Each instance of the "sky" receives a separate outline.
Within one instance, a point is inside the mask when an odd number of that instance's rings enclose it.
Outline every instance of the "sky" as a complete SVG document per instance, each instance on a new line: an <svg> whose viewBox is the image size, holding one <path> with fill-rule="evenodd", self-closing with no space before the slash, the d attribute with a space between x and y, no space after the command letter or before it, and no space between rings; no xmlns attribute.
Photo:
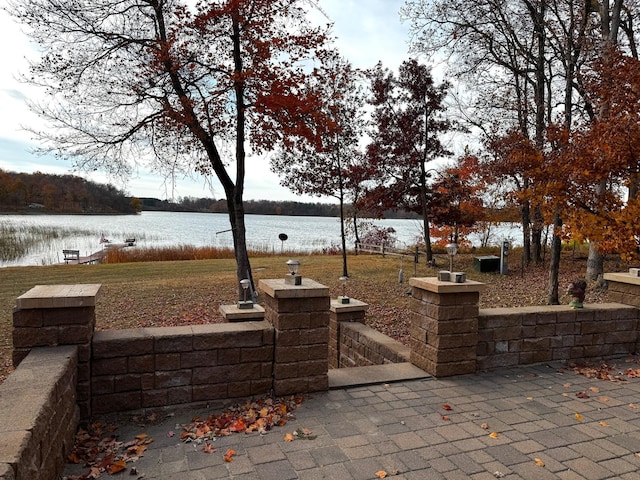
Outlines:
<svg viewBox="0 0 640 480"><path fill-rule="evenodd" d="M160 176L141 170L124 184L99 172L93 172L89 175L73 172L71 162L33 154L37 144L25 127L41 124L39 118L27 108L26 99L41 94L37 89L18 81L19 73L27 73L29 58L34 59L34 50L18 24L3 10L7 0L0 0L0 60L0 169L8 171L31 173L38 171L43 173L80 175L93 181L112 184L133 196L142 197L153 197L170 200L188 196L224 198L224 193L217 181L207 182L201 177L194 179L178 179L173 187ZM330 21L334 23L333 30L337 46L343 55L357 68L371 68L380 60L387 68L396 69L401 62L408 58L408 25L401 23L398 12L405 0L320 0L319 2ZM268 159L264 157L247 159L247 175L245 183L245 200L282 200L337 203L330 197L297 196L279 184L278 177L270 171Z"/></svg>

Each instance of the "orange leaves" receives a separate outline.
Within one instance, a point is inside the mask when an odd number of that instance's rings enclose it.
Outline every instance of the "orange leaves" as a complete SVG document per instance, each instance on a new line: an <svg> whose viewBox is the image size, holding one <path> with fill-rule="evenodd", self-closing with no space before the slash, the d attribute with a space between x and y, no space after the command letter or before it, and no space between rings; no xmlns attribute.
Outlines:
<svg viewBox="0 0 640 480"><path fill-rule="evenodd" d="M495 432L491 432L493 433L490 433L489 437L495 439L499 437L499 433Z"/></svg>
<svg viewBox="0 0 640 480"><path fill-rule="evenodd" d="M284 438L285 441L290 442L294 441L294 437L293 434L289 433L287 433Z"/></svg>
<svg viewBox="0 0 640 480"><path fill-rule="evenodd" d="M575 417L578 422L583 422L583 418L581 414L577 413L575 413Z"/></svg>
<svg viewBox="0 0 640 480"><path fill-rule="evenodd" d="M450 411L452 410L452 407L450 405L446 404L444 404L442 408L445 410Z"/></svg>
<svg viewBox="0 0 640 480"><path fill-rule="evenodd" d="M540 467L544 467L545 465L545 464L541 459L536 457L534 459L536 466Z"/></svg>
<svg viewBox="0 0 640 480"><path fill-rule="evenodd" d="M380 470L375 473L375 474L377 477L381 479L387 477L387 472L383 470Z"/></svg>
<svg viewBox="0 0 640 480"><path fill-rule="evenodd" d="M126 443L117 440L115 433L115 427L103 425L102 423L97 422L88 426L87 430L79 429L76 435L73 449L67 460L72 463L83 463L91 470L84 478L99 478L102 473L116 474L127 470L129 462L134 462L143 456L149 445L154 439L143 433L136 435L134 439ZM135 469L131 468L132 475L136 474Z"/></svg>
<svg viewBox="0 0 640 480"><path fill-rule="evenodd" d="M236 451L232 449L228 449L225 453L224 457L224 461L227 462L232 462L233 460L233 455L234 457L236 455Z"/></svg>

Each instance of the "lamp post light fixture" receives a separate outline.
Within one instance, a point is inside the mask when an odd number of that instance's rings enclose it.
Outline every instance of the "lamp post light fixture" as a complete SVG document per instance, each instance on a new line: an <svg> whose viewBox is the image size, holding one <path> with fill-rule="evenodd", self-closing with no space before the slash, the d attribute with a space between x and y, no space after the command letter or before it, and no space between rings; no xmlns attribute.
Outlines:
<svg viewBox="0 0 640 480"><path fill-rule="evenodd" d="M350 299L346 294L346 285L348 280L348 276L342 276L338 278L340 279L339 280L342 284L342 296L338 296L338 302L342 304L346 304L350 303Z"/></svg>
<svg viewBox="0 0 640 480"><path fill-rule="evenodd" d="M302 277L297 274L300 264L298 260L291 259L286 262L290 274L285 277L285 284L294 285L301 285Z"/></svg>
<svg viewBox="0 0 640 480"><path fill-rule="evenodd" d="M238 301L238 309L249 309L253 308L254 304L253 300L247 300L247 296L250 285L250 279L243 279L239 282L243 290L243 300Z"/></svg>
<svg viewBox="0 0 640 480"><path fill-rule="evenodd" d="M450 243L445 246L445 248L450 259L450 267L449 272L453 274L453 257L457 254L458 250L458 245L455 243Z"/></svg>

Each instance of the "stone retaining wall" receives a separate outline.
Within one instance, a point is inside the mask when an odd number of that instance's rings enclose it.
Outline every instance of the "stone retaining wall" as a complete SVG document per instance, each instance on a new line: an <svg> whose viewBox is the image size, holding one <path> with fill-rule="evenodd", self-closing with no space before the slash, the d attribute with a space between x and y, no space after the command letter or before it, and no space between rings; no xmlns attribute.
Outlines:
<svg viewBox="0 0 640 480"><path fill-rule="evenodd" d="M68 346L64 347L40 348L32 349L19 365L0 386L0 480L58 480L63 469L66 457L72 446L79 419L79 411L76 401L76 385L78 360L77 347Z"/></svg>
<svg viewBox="0 0 640 480"><path fill-rule="evenodd" d="M478 320L477 368L481 370L509 366L559 360L604 359L637 352L638 332L640 312L637 308L616 303L586 305L584 309L573 309L565 305L515 308L480 309Z"/></svg>
<svg viewBox="0 0 640 480"><path fill-rule="evenodd" d="M92 392L92 414L97 415L106 413L156 408L180 404L201 403L214 400L245 397L268 393L272 387L272 361L274 353L274 330L267 321L174 327L98 331L94 334L93 345L91 388Z"/></svg>
<svg viewBox="0 0 640 480"><path fill-rule="evenodd" d="M340 347L339 368L377 365L410 362L410 347L403 344L361 323L340 323Z"/></svg>

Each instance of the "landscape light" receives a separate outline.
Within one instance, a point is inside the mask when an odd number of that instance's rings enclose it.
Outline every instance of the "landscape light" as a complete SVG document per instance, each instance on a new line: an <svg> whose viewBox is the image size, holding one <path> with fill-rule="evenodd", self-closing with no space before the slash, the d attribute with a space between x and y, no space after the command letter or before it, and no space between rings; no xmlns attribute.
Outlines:
<svg viewBox="0 0 640 480"><path fill-rule="evenodd" d="M350 303L350 299L346 294L346 287L348 279L348 277L346 276L342 276L338 278L340 279L339 280L342 284L342 296L338 296L338 302L342 304L346 304Z"/></svg>
<svg viewBox="0 0 640 480"><path fill-rule="evenodd" d="M243 290L243 300L238 302L238 309L249 309L253 308L254 304L252 300L247 300L247 296L251 281L248 279L243 279L239 282Z"/></svg>
<svg viewBox="0 0 640 480"><path fill-rule="evenodd" d="M455 243L450 243L445 246L445 248L450 259L450 267L449 272L453 274L453 257L457 254L458 250L458 245Z"/></svg>
<svg viewBox="0 0 640 480"><path fill-rule="evenodd" d="M289 270L289 274L285 278L285 283L291 285L301 285L302 276L298 275L297 273L301 263L297 260L291 259L286 262Z"/></svg>

